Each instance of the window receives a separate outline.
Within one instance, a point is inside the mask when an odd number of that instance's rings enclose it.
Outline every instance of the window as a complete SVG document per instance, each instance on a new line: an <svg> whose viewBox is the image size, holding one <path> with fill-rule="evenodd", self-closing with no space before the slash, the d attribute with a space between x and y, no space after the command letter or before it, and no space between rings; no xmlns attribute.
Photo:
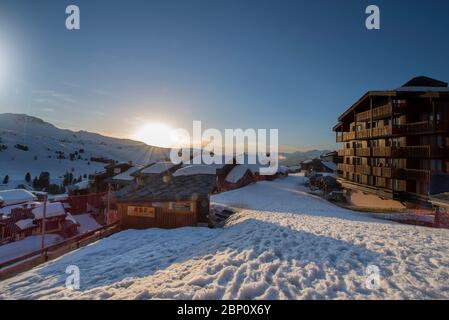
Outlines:
<svg viewBox="0 0 449 320"><path fill-rule="evenodd" d="M442 160L431 160L431 169L432 171L436 171L441 172L442 170Z"/></svg>

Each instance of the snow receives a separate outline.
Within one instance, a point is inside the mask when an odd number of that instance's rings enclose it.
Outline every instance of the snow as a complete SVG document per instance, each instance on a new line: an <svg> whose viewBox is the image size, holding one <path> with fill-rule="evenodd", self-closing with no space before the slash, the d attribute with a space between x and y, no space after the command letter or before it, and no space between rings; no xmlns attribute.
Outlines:
<svg viewBox="0 0 449 320"><path fill-rule="evenodd" d="M46 218L61 216L66 214L63 204L59 202L55 202L51 203L47 203L46 208ZM41 205L33 209L32 212L36 220L37 219L43 219L44 209L44 204L41 204Z"/></svg>
<svg viewBox="0 0 449 320"><path fill-rule="evenodd" d="M232 169L226 177L225 180L230 183L236 183L241 179L244 177L245 173L249 170L248 167L247 167L243 165L237 165Z"/></svg>
<svg viewBox="0 0 449 320"><path fill-rule="evenodd" d="M90 181L86 179L86 180L81 181L73 185L72 189L75 190L87 190L90 186Z"/></svg>
<svg viewBox="0 0 449 320"><path fill-rule="evenodd" d="M8 190L0 191L0 195L1 199L0 204L1 202L3 206L8 206L36 200L38 198L30 192L26 190L22 189L15 189L13 190Z"/></svg>
<svg viewBox="0 0 449 320"><path fill-rule="evenodd" d="M136 165L146 165L168 157L171 150L151 146L135 141L108 137L84 131L75 132L58 128L39 119L25 115L9 114L0 114L0 128L1 144L6 145L7 149L0 152L0 176L2 180L5 175L9 175L10 180L8 185L0 185L0 189L7 189L16 188L18 184L30 185L24 180L27 172L34 178L44 171L50 172L51 183L62 184L64 173L71 172L76 177L97 173L104 170L105 163L91 161L91 157L101 157L121 162L127 162L131 161ZM30 151L23 151L15 148L16 144L26 145ZM57 152L63 152L66 159L57 159ZM69 155L77 152L78 156L72 162ZM80 150L85 151L80 154Z"/></svg>
<svg viewBox="0 0 449 320"><path fill-rule="evenodd" d="M74 215L73 218L76 221L74 222L79 224L79 228L78 229L80 233L83 233L101 228L102 226L89 214L82 214L80 215Z"/></svg>
<svg viewBox="0 0 449 320"><path fill-rule="evenodd" d="M171 162L159 162L157 163L147 167L141 171L141 173L148 174L159 174L164 172L170 169L174 166L176 165Z"/></svg>
<svg viewBox="0 0 449 320"><path fill-rule="evenodd" d="M333 171L337 171L337 164L331 161L322 161L322 164L329 169Z"/></svg>
<svg viewBox="0 0 449 320"><path fill-rule="evenodd" d="M113 177L112 180L116 180L133 181L134 179L135 178L131 175L134 173L140 169L142 169L139 167L132 167L126 171L119 174Z"/></svg>
<svg viewBox="0 0 449 320"><path fill-rule="evenodd" d="M33 221L35 220L31 219L22 219L24 220L20 220L15 223L17 227L18 227L22 230L26 230L27 229L36 227L36 226Z"/></svg>
<svg viewBox="0 0 449 320"><path fill-rule="evenodd" d="M41 249L41 243L42 239L40 235L26 237L25 239L13 242L0 246L0 262L4 262L33 252ZM45 237L45 246L49 246L57 243L64 240L62 236L54 234L46 234ZM2 285L0 283L0 288Z"/></svg>
<svg viewBox="0 0 449 320"><path fill-rule="evenodd" d="M31 202L20 204L0 208L0 214L2 214L6 216L9 216L11 213L12 209L21 208L30 208L39 206L42 203L38 202L33 202L35 201Z"/></svg>
<svg viewBox="0 0 449 320"><path fill-rule="evenodd" d="M431 87L421 86L423 87L415 86L412 86L408 87L401 87L396 89L395 91L410 92L449 92L449 88L447 87Z"/></svg>
<svg viewBox="0 0 449 320"><path fill-rule="evenodd" d="M213 196L212 201L216 204L234 207L238 212L229 218L223 229L194 228L131 230L123 231L0 283L0 298L8 299L245 299L449 299L449 230L413 226L377 220L365 214L340 208L318 197L309 194L302 175L291 175L284 179L260 182L246 187ZM77 265L81 271L81 288L77 291L65 289L66 269L67 265ZM369 265L376 265L380 271L380 289L369 289L366 285L366 270Z"/></svg>
<svg viewBox="0 0 449 320"><path fill-rule="evenodd" d="M185 176L201 174L215 175L216 174L217 166L213 165L187 165L189 166L183 167L174 172L173 176Z"/></svg>

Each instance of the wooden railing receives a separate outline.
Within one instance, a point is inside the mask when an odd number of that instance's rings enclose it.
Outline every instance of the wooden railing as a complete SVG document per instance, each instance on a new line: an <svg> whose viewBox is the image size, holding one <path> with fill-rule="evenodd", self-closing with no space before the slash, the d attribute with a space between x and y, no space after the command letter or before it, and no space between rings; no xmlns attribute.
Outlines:
<svg viewBox="0 0 449 320"><path fill-rule="evenodd" d="M439 121L435 124L429 121L423 121L419 122L411 123L400 125L394 125L393 130L393 134L404 134L404 135L430 132L446 130L449 128L449 124L448 121Z"/></svg>
<svg viewBox="0 0 449 320"><path fill-rule="evenodd" d="M448 154L448 149L445 147L435 147L426 145L428 146L414 146L392 147L376 147L372 148L372 157L384 157L407 158L414 158L418 157L431 158L437 158L446 157Z"/></svg>
<svg viewBox="0 0 449 320"><path fill-rule="evenodd" d="M376 120L388 117L391 117L393 111L396 113L403 113L405 110L406 104L404 103L399 103L394 104L394 108L393 108L391 103L387 104L379 107L373 108L371 113L371 110L366 111L356 114L356 120L357 122L361 122L370 121L371 119Z"/></svg>
<svg viewBox="0 0 449 320"><path fill-rule="evenodd" d="M367 175L371 175L371 167L370 167L366 165L356 165L355 168L355 172L360 174Z"/></svg>
<svg viewBox="0 0 449 320"><path fill-rule="evenodd" d="M21 264L27 265L27 261L31 262L34 257L41 263L54 258L90 243L120 231L120 221L76 236L62 241L53 245L48 246L44 248L6 261L0 262L0 280L5 278L17 270L22 270ZM14 270L7 270L10 266ZM37 259L42 258L44 259Z"/></svg>
<svg viewBox="0 0 449 320"><path fill-rule="evenodd" d="M356 134L355 130L350 132L344 132L343 135L343 141L346 141L355 140Z"/></svg>
<svg viewBox="0 0 449 320"><path fill-rule="evenodd" d="M389 167L379 167L376 166L372 167L372 175L379 177L390 178L391 178L392 174L392 169Z"/></svg>
<svg viewBox="0 0 449 320"><path fill-rule="evenodd" d="M354 165L344 164L339 164L338 167L339 170L341 171L353 173L355 172L355 167Z"/></svg>
<svg viewBox="0 0 449 320"><path fill-rule="evenodd" d="M337 135L336 138L336 142L339 143L343 142L343 135Z"/></svg>
<svg viewBox="0 0 449 320"><path fill-rule="evenodd" d="M355 149L356 151L356 155L359 157L370 157L371 155L371 148L359 148Z"/></svg>
<svg viewBox="0 0 449 320"><path fill-rule="evenodd" d="M398 179L411 180L428 180L430 177L430 172L429 170L415 169L394 169L393 173L394 177Z"/></svg>

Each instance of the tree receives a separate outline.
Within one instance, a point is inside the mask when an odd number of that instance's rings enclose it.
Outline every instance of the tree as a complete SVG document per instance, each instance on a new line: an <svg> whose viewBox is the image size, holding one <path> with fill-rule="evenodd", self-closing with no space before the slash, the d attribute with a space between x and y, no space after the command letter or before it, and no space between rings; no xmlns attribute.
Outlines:
<svg viewBox="0 0 449 320"><path fill-rule="evenodd" d="M31 174L28 172L25 176L25 181L29 184L30 183L32 178L31 179Z"/></svg>
<svg viewBox="0 0 449 320"><path fill-rule="evenodd" d="M9 175L6 175L3 180L3 184L8 184L9 182Z"/></svg>

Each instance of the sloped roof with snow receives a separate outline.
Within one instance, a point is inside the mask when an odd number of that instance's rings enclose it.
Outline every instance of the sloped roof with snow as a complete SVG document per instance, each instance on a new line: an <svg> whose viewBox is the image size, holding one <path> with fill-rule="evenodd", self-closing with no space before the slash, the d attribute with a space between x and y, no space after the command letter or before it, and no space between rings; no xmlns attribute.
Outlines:
<svg viewBox="0 0 449 320"><path fill-rule="evenodd" d="M333 171L336 171L338 167L337 168L337 164L331 161L322 161L322 164L329 169Z"/></svg>
<svg viewBox="0 0 449 320"><path fill-rule="evenodd" d="M252 173L250 169L246 166L242 165L236 165L229 173L224 180L230 183L236 183L242 179L248 171Z"/></svg>
<svg viewBox="0 0 449 320"><path fill-rule="evenodd" d="M8 190L0 191L0 196L2 205L4 206L8 206L22 203L29 202L37 200L36 196L30 192L24 189L15 189L13 190Z"/></svg>
<svg viewBox="0 0 449 320"><path fill-rule="evenodd" d="M133 175L134 173L143 168L137 167L132 167L126 171L119 174L113 177L112 180L119 181L131 181L134 179Z"/></svg>
<svg viewBox="0 0 449 320"><path fill-rule="evenodd" d="M216 186L216 180L215 175L208 175L201 174L197 175L177 176L172 176L168 179L164 181L157 180L153 180L148 183L142 188L120 196L117 198L121 202L146 202L185 201L195 200L202 197L206 197L214 191Z"/></svg>
<svg viewBox="0 0 449 320"><path fill-rule="evenodd" d="M21 229L22 230L24 230L32 228L37 227L34 223L33 221L35 220L31 219L22 219L24 220L20 220L15 223L17 227Z"/></svg>
<svg viewBox="0 0 449 320"><path fill-rule="evenodd" d="M174 167L176 165L171 162L159 162L145 168L140 171L141 174L160 174Z"/></svg>
<svg viewBox="0 0 449 320"><path fill-rule="evenodd" d="M46 210L46 218L61 216L66 214L63 204L60 202L54 202L52 203L47 203ZM35 219L43 219L44 211L44 204L41 205L33 209L32 210L33 216L34 214Z"/></svg>
<svg viewBox="0 0 449 320"><path fill-rule="evenodd" d="M180 176L201 175L216 175L217 169L221 169L221 165L209 165L189 165L179 169L172 174L176 177Z"/></svg>

